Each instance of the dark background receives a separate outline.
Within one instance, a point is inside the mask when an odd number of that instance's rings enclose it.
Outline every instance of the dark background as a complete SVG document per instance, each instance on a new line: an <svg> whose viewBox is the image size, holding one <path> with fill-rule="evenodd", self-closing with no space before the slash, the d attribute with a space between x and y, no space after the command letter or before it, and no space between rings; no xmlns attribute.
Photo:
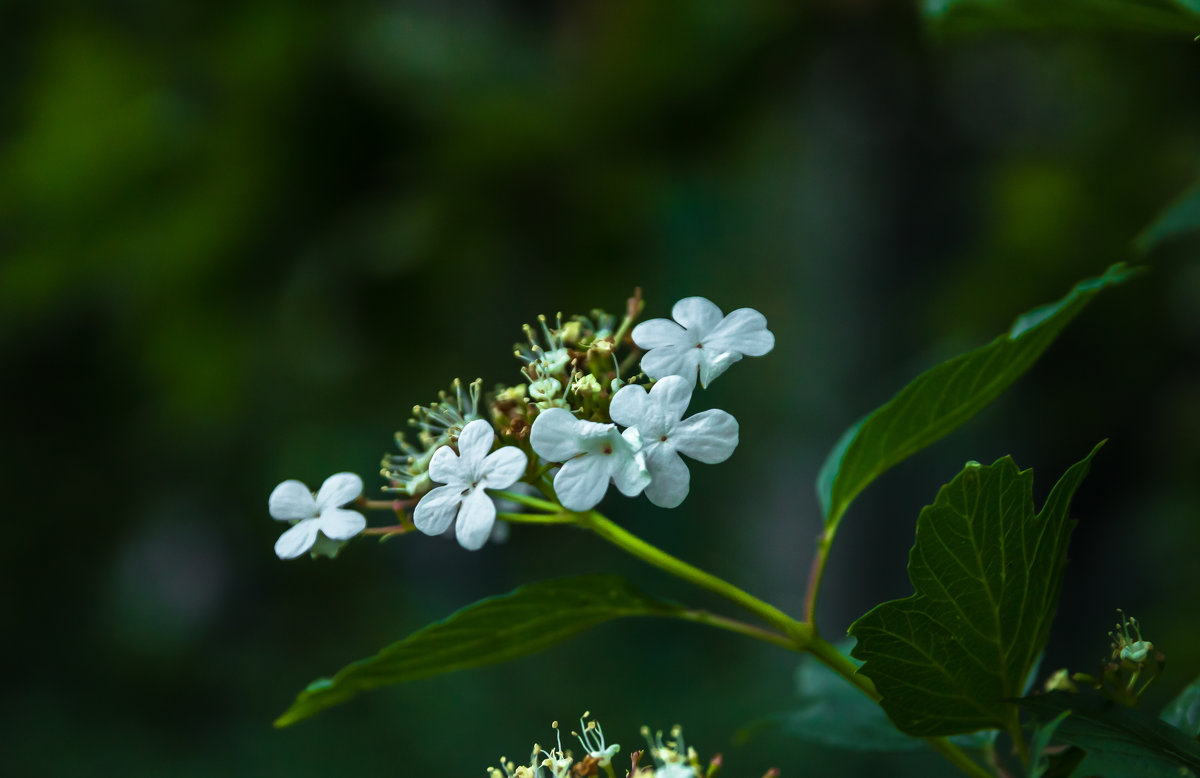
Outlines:
<svg viewBox="0 0 1200 778"><path fill-rule="evenodd" d="M756 778L771 764L791 775L954 774L933 755L873 756L816 748L769 733L738 747L732 733L759 715L789 708L795 658L774 648L676 623L616 622L534 658L376 692L283 732L269 726L302 686L467 603L532 580L592 571L622 571L648 591L716 605L588 536L562 529L515 527L509 543L469 554L451 542L414 536L384 545L356 542L336 561L277 561L266 496L285 477L316 484L339 469L373 475L414 403L427 403L454 377L517 380L511 346L537 314L619 308L638 284L653 318L690 293L765 312L778 343L770 356L742 361L693 403L738 416L742 443L731 462L696 472L691 498L674 512L611 495L605 509L639 535L796 613L820 520L811 482L838 434L926 366L1001 333L1015 316L1133 254L1132 240L1200 171L1199 49L1189 32L1124 31L1122 25L962 32L926 25L912 3L609 2L553 3L126 3L16 3L0 8L0 344L5 504L0 564L7 674L0 697L1 771L18 776L482 775L486 766L550 740L549 722L592 710L628 754L640 727L679 724L702 754L725 752L729 778ZM1038 501L1064 469L1108 437L1073 511L1080 518L1046 666L1093 670L1118 606L1137 614L1171 668L1147 701L1152 710L1200 673L1200 564L1200 273L1193 243L1177 241L1151 255L1152 273L1097 299L1030 374L976 420L880 479L848 513L825 581L820 627L834 637L875 602L911 592L904 569L917 513L969 458L989 462L1007 453L1036 472Z"/></svg>

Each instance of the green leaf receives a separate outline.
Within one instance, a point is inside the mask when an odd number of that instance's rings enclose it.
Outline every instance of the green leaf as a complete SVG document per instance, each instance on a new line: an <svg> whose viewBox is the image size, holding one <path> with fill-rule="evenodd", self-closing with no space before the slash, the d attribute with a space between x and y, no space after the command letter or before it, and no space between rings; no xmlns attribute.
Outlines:
<svg viewBox="0 0 1200 778"><path fill-rule="evenodd" d="M951 359L922 373L889 401L850 428L835 445L818 476L817 489L828 528L835 528L853 499L878 476L902 460L942 438L984 408L1035 362L1060 332L1101 289L1124 282L1138 271L1118 262L1099 277L1080 282L1060 301L1031 310L1017 319L1008 332L984 346Z"/></svg>
<svg viewBox="0 0 1200 778"><path fill-rule="evenodd" d="M1065 718L1070 715L1070 711L1063 711L1056 717L1038 727L1030 741L1030 751L1032 763L1028 778L1043 778L1050 767L1050 756L1047 752L1055 731Z"/></svg>
<svg viewBox="0 0 1200 778"><path fill-rule="evenodd" d="M1173 727L1144 713L1115 703L1098 695L1086 693L1053 692L1024 699L1019 702L1040 722L1049 721L1067 710L1071 714L1056 728L1055 739L1083 749L1087 752L1075 774L1082 776L1120 776L1124 778L1158 778L1162 776L1195 776L1200 773L1200 744Z"/></svg>
<svg viewBox="0 0 1200 778"><path fill-rule="evenodd" d="M796 673L799 702L798 708L768 718L753 727L757 729L769 726L778 727L783 733L806 742L858 751L903 751L926 747L924 740L903 734L890 722L880 706L811 655L805 655L801 660ZM995 740L997 729L952 738L962 748L983 749ZM848 654L853 641L843 641L836 646L841 653Z"/></svg>
<svg viewBox="0 0 1200 778"><path fill-rule="evenodd" d="M852 625L849 632L860 640L852 654L865 663L859 671L871 679L882 696L880 703L898 729L914 736L954 735L992 727L1011 729L1018 719L1014 704L1046 641L1059 596L1068 540L1075 522L1068 518L1068 505L1101 443L1082 461L1072 466L1054 487L1040 513L1034 513L1031 470L1020 471L1008 456L987 467L971 462L920 513L908 568L915 595L878 605Z"/></svg>
<svg viewBox="0 0 1200 778"><path fill-rule="evenodd" d="M1197 678L1166 706L1160 715L1161 720L1181 730L1189 737L1200 738L1200 678Z"/></svg>
<svg viewBox="0 0 1200 778"><path fill-rule="evenodd" d="M1154 222L1135 239L1135 246L1141 253L1147 253L1167 241L1195 231L1200 230L1200 184L1196 184L1181 195L1156 218Z"/></svg>
<svg viewBox="0 0 1200 778"><path fill-rule="evenodd" d="M276 727L287 726L372 688L505 661L540 651L611 619L634 616L674 616L684 608L647 597L620 576L596 575L541 582L523 586L510 593L476 602L384 649L372 657L348 665L331 678L318 679L301 692L290 708L275 723Z"/></svg>
<svg viewBox="0 0 1200 778"><path fill-rule="evenodd" d="M1018 29L1057 28L1090 29L1115 29L1126 31L1177 33L1194 33L1200 26L1197 16L1200 11L1198 0L1045 0L924 0L923 9L926 19L940 31L963 31L1002 28Z"/></svg>

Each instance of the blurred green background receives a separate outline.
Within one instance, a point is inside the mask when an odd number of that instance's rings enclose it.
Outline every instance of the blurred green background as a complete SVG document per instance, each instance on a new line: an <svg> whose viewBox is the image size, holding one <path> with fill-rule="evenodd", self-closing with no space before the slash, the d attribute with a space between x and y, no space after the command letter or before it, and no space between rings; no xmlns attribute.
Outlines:
<svg viewBox="0 0 1200 778"><path fill-rule="evenodd" d="M680 724L701 753L725 752L729 778L755 778L773 764L789 775L953 775L934 755L862 755L808 746L772 732L738 746L732 734L759 715L789 709L795 659L776 649L674 623L616 622L534 658L380 691L282 732L269 725L306 683L476 599L537 579L594 571L622 571L648 591L715 605L582 533L518 526L507 544L469 553L441 538L355 543L336 561L277 561L266 497L276 482L357 470L369 483L413 403L428 403L453 377L515 380L511 346L538 313L615 309L640 284L653 318L690 293L765 312L778 343L770 356L741 362L693 404L730 410L742 424L741 447L728 464L698 470L690 500L673 512L610 495L607 513L655 543L796 612L820 520L811 481L839 432L926 366L1001 333L1015 316L1133 254L1132 240L1200 171L1200 53L1187 24L1028 24L927 23L913 2L552 2L152 3L11 3L0 7L0 350L4 374L3 481L9 500L0 560L9 677L0 696L5 776L480 775L501 753L518 756L588 708L628 754L642 725ZM1078 530L1046 666L1090 670L1104 654L1116 606L1138 615L1171 667L1149 698L1153 708L1200 673L1200 478L1200 271L1193 242L1179 239L1152 254L1153 273L1096 301L1034 370L981 417L879 480L846 517L823 591L822 630L834 636L877 601L911 592L904 570L916 514L968 458L989 462L1007 453L1037 472L1037 498L1100 438L1111 438L1077 499Z"/></svg>

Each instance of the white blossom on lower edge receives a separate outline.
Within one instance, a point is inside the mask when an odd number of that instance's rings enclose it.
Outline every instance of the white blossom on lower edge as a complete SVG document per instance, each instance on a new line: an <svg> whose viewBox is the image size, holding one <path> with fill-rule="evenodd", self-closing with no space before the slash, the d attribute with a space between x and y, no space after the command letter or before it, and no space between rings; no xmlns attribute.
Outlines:
<svg viewBox="0 0 1200 778"><path fill-rule="evenodd" d="M551 408L540 413L533 423L530 439L534 451L545 461L564 463L554 478L554 488L560 503L571 511L586 511L598 504L607 490L610 479L625 496L637 496L652 480L641 451L641 440L637 430L630 429L621 434L614 425L578 420L569 411L559 408Z"/></svg>
<svg viewBox="0 0 1200 778"><path fill-rule="evenodd" d="M474 420L464 426L458 438L459 454L448 446L437 449L430 463L429 472L433 481L445 484L429 491L416 506L413 516L414 525L425 534L436 535L443 533L454 523L458 542L471 551L481 548L490 536L496 517L496 507L485 489L505 489L513 485L524 474L527 462L525 453L510 445L489 453L496 438L491 425L485 420Z"/></svg>
<svg viewBox="0 0 1200 778"><path fill-rule="evenodd" d="M274 551L280 559L293 559L315 548L328 554L329 541L346 541L363 531L367 523L361 513L340 507L357 499L362 492L363 486L361 478L354 473L344 472L329 476L314 497L306 485L297 480L288 480L281 483L271 492L268 504L270 515L277 520L294 522L293 526L283 533L275 544Z"/></svg>
<svg viewBox="0 0 1200 778"><path fill-rule="evenodd" d="M715 304L703 297L688 297L677 302L672 309L673 321L665 319L648 320L635 326L631 334L635 343L647 351L640 363L641 369L651 378L660 379L670 375L681 376L694 386L698 369L701 386L705 387L743 356L761 356L771 351L774 345L774 335L768 330L765 316L751 308L738 309L725 316Z"/></svg>
<svg viewBox="0 0 1200 778"><path fill-rule="evenodd" d="M652 480L645 490L648 500L659 507L673 508L682 503L690 491L690 473L680 454L707 464L723 462L730 457L738 444L739 427L734 417L723 410L709 409L682 420L693 393L693 386L680 376L668 376L655 383L648 392L641 386L628 384L615 393L610 406L610 415L618 424L637 429L643 442L643 452Z"/></svg>

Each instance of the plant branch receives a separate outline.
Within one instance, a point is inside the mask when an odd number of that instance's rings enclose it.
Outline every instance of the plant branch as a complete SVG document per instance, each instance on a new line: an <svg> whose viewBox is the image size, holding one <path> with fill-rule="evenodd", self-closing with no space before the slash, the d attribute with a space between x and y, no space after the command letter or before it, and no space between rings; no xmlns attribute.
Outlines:
<svg viewBox="0 0 1200 778"><path fill-rule="evenodd" d="M703 610L695 609L689 609L675 614L680 619L706 625L740 634L790 650L796 650L796 645L794 641L785 635L734 619Z"/></svg>
<svg viewBox="0 0 1200 778"><path fill-rule="evenodd" d="M594 531L600 536L638 558L725 598L756 615L791 638L793 646L797 651L805 647L812 633L810 625L795 620L773 606L751 595L730 583L676 558L627 531L595 510L578 514L578 524Z"/></svg>

